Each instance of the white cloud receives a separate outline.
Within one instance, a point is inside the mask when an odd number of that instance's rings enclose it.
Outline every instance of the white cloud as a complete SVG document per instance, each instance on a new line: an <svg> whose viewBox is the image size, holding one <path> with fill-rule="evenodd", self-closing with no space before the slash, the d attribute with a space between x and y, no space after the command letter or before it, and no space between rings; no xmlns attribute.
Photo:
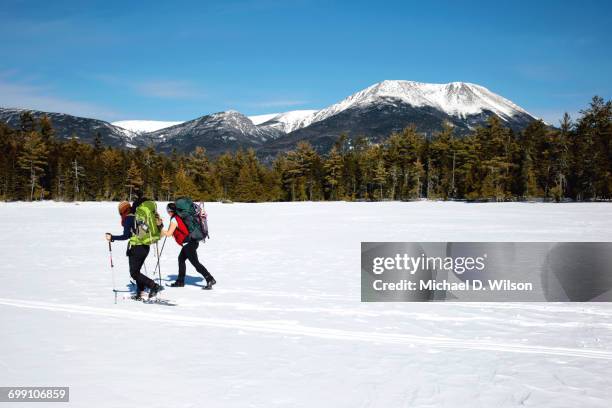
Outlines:
<svg viewBox="0 0 612 408"><path fill-rule="evenodd" d="M110 86L124 90L126 89L140 96L151 98L178 100L201 100L207 98L207 93L200 87L191 81L183 80L161 79L150 79L135 81L129 78L106 73L99 74L82 74L85 78L94 80Z"/></svg>
<svg viewBox="0 0 612 408"><path fill-rule="evenodd" d="M112 120L120 117L119 113L105 107L96 104L53 96L53 91L50 87L36 85L29 83L9 81L6 79L6 75L0 75L0 106L5 107L20 108L72 114L72 115L95 118L103 118L107 120Z"/></svg>

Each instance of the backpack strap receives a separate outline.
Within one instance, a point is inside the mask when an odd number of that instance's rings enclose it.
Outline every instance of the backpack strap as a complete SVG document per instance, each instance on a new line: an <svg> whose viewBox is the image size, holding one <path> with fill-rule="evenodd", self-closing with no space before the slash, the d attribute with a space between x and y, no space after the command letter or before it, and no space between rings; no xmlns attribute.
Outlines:
<svg viewBox="0 0 612 408"><path fill-rule="evenodd" d="M178 218L177 223L177 229L178 229L184 234L189 235L189 231L188 230L186 231L180 228L180 224L179 219L184 225L184 221L179 216L175 215L173 215L171 219L171 221L176 218Z"/></svg>
<svg viewBox="0 0 612 408"><path fill-rule="evenodd" d="M130 233L133 235L137 233L137 227L134 213L129 213L125 218L127 223L128 216L129 217L133 217L132 225Z"/></svg>

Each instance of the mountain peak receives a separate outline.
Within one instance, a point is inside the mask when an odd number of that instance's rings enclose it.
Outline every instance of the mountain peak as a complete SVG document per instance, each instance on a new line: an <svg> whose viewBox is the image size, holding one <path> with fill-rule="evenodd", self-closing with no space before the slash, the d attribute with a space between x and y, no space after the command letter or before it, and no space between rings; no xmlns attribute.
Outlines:
<svg viewBox="0 0 612 408"><path fill-rule="evenodd" d="M239 111L232 109L228 109L230 110L227 110L219 113L222 114L228 115L231 116L236 115L245 116L240 112Z"/></svg>
<svg viewBox="0 0 612 408"><path fill-rule="evenodd" d="M477 115L487 111L493 112L503 120L507 120L516 115L529 115L526 111L508 100L479 85L465 82L454 82L443 84L427 83L405 80L384 80L384 81L376 83L313 115L308 125L323 120L345 110L357 107L365 107L370 105L383 103L389 105L405 104L415 107L431 107L449 115L464 118L471 115Z"/></svg>

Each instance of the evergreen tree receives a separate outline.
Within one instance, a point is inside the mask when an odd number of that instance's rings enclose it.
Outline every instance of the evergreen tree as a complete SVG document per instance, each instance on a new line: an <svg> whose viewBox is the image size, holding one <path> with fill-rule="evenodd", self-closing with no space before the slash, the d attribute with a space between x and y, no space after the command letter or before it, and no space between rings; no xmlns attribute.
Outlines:
<svg viewBox="0 0 612 408"><path fill-rule="evenodd" d="M216 177L221 187L222 192L221 193L223 198L227 200L230 196L230 193L233 188L234 182L238 177L239 168L237 167L233 157L228 153L223 153L217 160L215 168Z"/></svg>
<svg viewBox="0 0 612 408"><path fill-rule="evenodd" d="M580 112L582 115L576 123L576 131L577 135L574 141L576 145L574 149L577 175L575 188L579 199L589 199L610 198L612 190L611 172L612 158L611 142L612 134L612 101L605 102L602 98L595 96L591 102L588 108Z"/></svg>
<svg viewBox="0 0 612 408"><path fill-rule="evenodd" d="M265 198L265 192L262 183L262 170L255 154L254 150L250 149L241 164L235 190L233 196L237 201L246 202L258 202Z"/></svg>
<svg viewBox="0 0 612 408"><path fill-rule="evenodd" d="M511 170L514 165L512 161L513 152L515 147L513 135L510 129L503 127L499 119L495 116L491 116L486 127L478 129L475 136L479 139L483 155L486 159L481 162L482 168L484 175L480 193L482 198L493 199L497 201L502 201L510 197L511 185Z"/></svg>
<svg viewBox="0 0 612 408"><path fill-rule="evenodd" d="M47 115L43 115L39 121L40 133L42 139L45 143L49 143L54 139L55 133L51 120ZM26 127L33 126L30 125Z"/></svg>
<svg viewBox="0 0 612 408"><path fill-rule="evenodd" d="M124 180L125 178L123 169L124 165L124 159L119 151L114 149L109 148L104 150L100 156L101 173L103 177L102 193L101 194L104 200L112 200L125 198L126 196L124 192Z"/></svg>
<svg viewBox="0 0 612 408"><path fill-rule="evenodd" d="M416 192L420 187L422 181L420 172L422 169L422 161L426 145L425 141L425 137L417 132L415 127L412 126L405 129L400 133L392 134L386 144L387 154L389 162L396 164L398 168L399 192L399 199L417 198L421 194Z"/></svg>
<svg viewBox="0 0 612 408"><path fill-rule="evenodd" d="M321 163L320 157L308 142L299 142L295 151L295 159L305 186L307 194L307 199L311 201L315 199L315 192L320 192L320 184L316 181L319 180Z"/></svg>
<svg viewBox="0 0 612 408"><path fill-rule="evenodd" d="M48 151L48 149L39 133L35 132L28 132L23 145L21 153L18 160L19 167L22 171L28 187L26 191L27 197L31 202L36 197L43 199L47 192L39 181L44 177Z"/></svg>
<svg viewBox="0 0 612 408"><path fill-rule="evenodd" d="M161 175L161 185L162 199L166 201L170 201L170 197L172 196L172 189L173 181L169 174L164 170Z"/></svg>
<svg viewBox="0 0 612 408"><path fill-rule="evenodd" d="M331 150L324 164L325 176L325 181L330 192L330 200L337 200L343 196L343 189L342 182L344 166L344 161L336 146L334 146Z"/></svg>
<svg viewBox="0 0 612 408"><path fill-rule="evenodd" d="M197 195L198 191L197 187L193 181L188 175L185 169L181 166L178 170L176 174L175 181L175 197L193 197Z"/></svg>
<svg viewBox="0 0 612 408"><path fill-rule="evenodd" d="M291 151L286 154L282 162L283 164L282 172L284 176L283 179L284 184L289 186L290 190L290 201L303 200L305 199L305 190L303 180L304 170L300 158L296 152Z"/></svg>
<svg viewBox="0 0 612 408"><path fill-rule="evenodd" d="M205 149L201 147L197 147L189 156L186 163L186 169L187 173L194 181L199 191L198 198L200 200L215 199L219 197L220 189L216 179L213 175L212 167L206 153Z"/></svg>
<svg viewBox="0 0 612 408"><path fill-rule="evenodd" d="M553 185L551 189L551 194L557 202L565 199L567 188L567 178L569 171L569 144L573 125L569 114L565 113L560 123L560 127L558 131L551 132L551 172L551 176Z"/></svg>
<svg viewBox="0 0 612 408"><path fill-rule="evenodd" d="M386 170L384 161L382 158L378 160L378 163L374 173L373 181L379 186L379 198L380 200L384 199L383 189L385 185L387 178L387 170Z"/></svg>
<svg viewBox="0 0 612 408"><path fill-rule="evenodd" d="M425 177L426 172L424 166L419 158L409 169L407 174L406 185L408 188L406 198L411 199L417 199L422 197L423 191L423 181Z"/></svg>
<svg viewBox="0 0 612 408"><path fill-rule="evenodd" d="M0 121L0 199L5 200L10 200L16 197L17 174L16 170L19 147L23 145L16 131L15 131Z"/></svg>
<svg viewBox="0 0 612 408"><path fill-rule="evenodd" d="M142 176L142 172L133 159L127 172L127 175L125 187L127 187L129 192L128 197L129 201L132 201L134 193L136 195L142 192L142 187L144 183Z"/></svg>
<svg viewBox="0 0 612 408"><path fill-rule="evenodd" d="M26 133L33 132L36 130L36 122L34 118L34 117L30 111L23 111L20 115L20 129L22 133Z"/></svg>
<svg viewBox="0 0 612 408"><path fill-rule="evenodd" d="M431 187L433 196L442 198L445 200L452 196L454 187L453 184L453 165L455 154L455 150L453 134L453 130L450 126L445 126L442 132L435 135L429 144L427 154L431 159L428 167L428 171L433 183Z"/></svg>

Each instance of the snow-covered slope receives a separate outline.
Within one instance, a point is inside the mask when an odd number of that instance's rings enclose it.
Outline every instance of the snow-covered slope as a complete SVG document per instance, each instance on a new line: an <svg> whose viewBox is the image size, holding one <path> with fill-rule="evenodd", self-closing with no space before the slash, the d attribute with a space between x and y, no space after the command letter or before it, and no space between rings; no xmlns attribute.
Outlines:
<svg viewBox="0 0 612 408"><path fill-rule="evenodd" d="M402 103L416 107L431 107L453 116L464 118L470 115L476 115L487 110L493 112L503 120L507 120L517 115L531 115L519 106L479 85L462 82L455 82L444 84L436 84L402 80L385 80L356 93L333 105L319 111L302 121L301 127L305 127L313 123L324 120L350 108L361 107L378 104L387 104Z"/></svg>
<svg viewBox="0 0 612 408"><path fill-rule="evenodd" d="M165 128L183 123L183 121L169 121L147 120L124 120L122 121L111 122L113 126L114 125L123 128L135 133L142 133L151 132Z"/></svg>
<svg viewBox="0 0 612 408"><path fill-rule="evenodd" d="M270 120L271 119L281 114L282 113L272 113L270 114L265 114L248 116L248 118L252 121L254 125L259 125Z"/></svg>
<svg viewBox="0 0 612 408"><path fill-rule="evenodd" d="M310 122L310 118L318 112L317 110L296 110L270 115L260 115L260 117L264 117L268 116L267 120L260 122L259 126L277 130L283 133L289 133L295 130L303 127Z"/></svg>

